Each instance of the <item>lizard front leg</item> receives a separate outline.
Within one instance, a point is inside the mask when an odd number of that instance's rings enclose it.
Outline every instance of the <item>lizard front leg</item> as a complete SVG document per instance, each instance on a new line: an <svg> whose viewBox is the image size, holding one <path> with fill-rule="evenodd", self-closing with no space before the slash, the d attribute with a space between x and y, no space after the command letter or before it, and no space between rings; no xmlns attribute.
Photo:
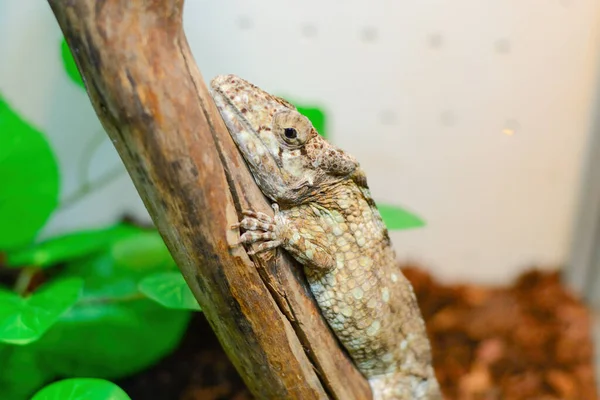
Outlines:
<svg viewBox="0 0 600 400"><path fill-rule="evenodd" d="M264 213L250 210L242 210L244 217L240 222L232 225L232 229L243 228L246 232L240 235L240 244L244 244L248 245L257 243L253 250L248 251L248 255L252 255L270 250L278 247L283 243L278 237L276 226L275 219Z"/></svg>
<svg viewBox="0 0 600 400"><path fill-rule="evenodd" d="M306 267L325 272L332 270L336 266L334 257L328 249L326 236L317 234L307 226L308 220L298 217L299 209L280 210L278 204L273 204L275 216L271 217L265 213L248 210L241 211L244 217L239 223L232 226L232 228L242 227L245 231L240 237L240 243L247 244L258 244L247 253L251 255L280 247L288 251L295 259Z"/></svg>

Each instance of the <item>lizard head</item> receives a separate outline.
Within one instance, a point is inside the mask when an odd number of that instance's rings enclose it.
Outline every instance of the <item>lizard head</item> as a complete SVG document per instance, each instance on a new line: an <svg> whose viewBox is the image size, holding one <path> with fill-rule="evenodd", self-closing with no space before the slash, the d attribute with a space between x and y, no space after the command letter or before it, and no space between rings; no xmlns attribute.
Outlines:
<svg viewBox="0 0 600 400"><path fill-rule="evenodd" d="M286 101L262 90L250 83L233 75L225 75L214 78L211 83L212 95L224 121L233 139L243 155L259 187L266 196L277 202L292 204L296 204L301 202L327 187L350 177L358 169L358 164L354 158L325 141L316 131L309 120L297 111L295 107Z"/></svg>

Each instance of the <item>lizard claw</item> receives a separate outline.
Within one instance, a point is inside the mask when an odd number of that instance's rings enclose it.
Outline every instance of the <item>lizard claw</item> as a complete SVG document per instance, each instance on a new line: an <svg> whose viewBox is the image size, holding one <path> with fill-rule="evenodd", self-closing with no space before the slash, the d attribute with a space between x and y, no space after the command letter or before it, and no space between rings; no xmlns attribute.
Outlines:
<svg viewBox="0 0 600 400"><path fill-rule="evenodd" d="M269 222L269 223L273 221L272 217L264 213L250 210L243 210L242 213L245 217L249 217L264 222Z"/></svg>
<svg viewBox="0 0 600 400"><path fill-rule="evenodd" d="M243 219L230 227L233 229L241 228L246 231L240 235L240 240L238 244L243 244L247 245L256 244L248 253L250 255L266 251L280 246L283 243L278 238L276 232L276 223L273 217L263 213L250 210L242 210ZM276 212L280 209L277 207Z"/></svg>

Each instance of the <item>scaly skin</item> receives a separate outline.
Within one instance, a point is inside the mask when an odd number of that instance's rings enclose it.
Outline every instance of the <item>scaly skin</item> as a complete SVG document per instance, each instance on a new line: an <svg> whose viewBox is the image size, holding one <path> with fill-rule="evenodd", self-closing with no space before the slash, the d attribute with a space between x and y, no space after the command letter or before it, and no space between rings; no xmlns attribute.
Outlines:
<svg viewBox="0 0 600 400"><path fill-rule="evenodd" d="M258 185L264 194L274 201L275 218L257 212L245 211L244 217L237 226L246 230L241 236L241 243L254 244L253 253L283 247L303 265L308 282L325 318L360 370L369 380L375 399L433 400L442 398L431 364L431 352L423 321L411 286L399 270L387 230L369 192L364 174L354 158L331 145L318 135L307 118L303 116L290 104L233 75L217 76L211 83L213 98L233 138L243 155Z"/></svg>

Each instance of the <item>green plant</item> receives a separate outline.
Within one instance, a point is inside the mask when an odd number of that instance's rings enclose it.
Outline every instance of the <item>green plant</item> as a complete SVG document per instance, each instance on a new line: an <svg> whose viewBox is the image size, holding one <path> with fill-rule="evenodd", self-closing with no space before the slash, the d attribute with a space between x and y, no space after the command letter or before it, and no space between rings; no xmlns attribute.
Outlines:
<svg viewBox="0 0 600 400"><path fill-rule="evenodd" d="M123 400L131 400L129 396L121 389L116 385L103 379L77 378L67 379L56 382L45 387L35 394L31 400Z"/></svg>
<svg viewBox="0 0 600 400"><path fill-rule="evenodd" d="M69 47L66 41L62 38L61 45L61 57L63 62L63 66L64 70L68 76L75 84L84 89L86 89L76 64Z"/></svg>
<svg viewBox="0 0 600 400"><path fill-rule="evenodd" d="M112 379L135 373L154 363L176 347L187 326L190 309L200 310L182 279L169 253L157 232L123 224L119 224L108 228L70 234L6 253L7 267L29 276L41 276L47 282L38 287L23 286L20 293L5 289L0 290L0 343L0 361L8 374L0 374L0 398L20 399L41 383L57 376L89 376ZM25 375L35 379L24 379Z"/></svg>
<svg viewBox="0 0 600 400"><path fill-rule="evenodd" d="M185 332L191 311L199 308L157 231L122 223L98 229L75 232L39 241L37 235L53 212L59 208L85 197L97 185L85 181L75 197L59 204L59 170L56 158L44 134L26 121L0 96L0 192L0 366L0 399L26 399L43 384L58 377L89 377L115 379L142 370L173 350ZM51 385L36 395L35 399L68 398L55 395L67 388L103 393L107 386L99 381L73 379ZM66 71L76 84L83 87L66 46L63 41L61 48ZM115 395L85 398L127 398Z"/></svg>
<svg viewBox="0 0 600 400"><path fill-rule="evenodd" d="M25 244L31 241L46 221L58 203L59 183L59 176L57 162L49 144L41 132L34 128L13 111L0 94L0 173L1 180L0 189L0 220L3 226L12 228L0 230L0 249L11 249Z"/></svg>

